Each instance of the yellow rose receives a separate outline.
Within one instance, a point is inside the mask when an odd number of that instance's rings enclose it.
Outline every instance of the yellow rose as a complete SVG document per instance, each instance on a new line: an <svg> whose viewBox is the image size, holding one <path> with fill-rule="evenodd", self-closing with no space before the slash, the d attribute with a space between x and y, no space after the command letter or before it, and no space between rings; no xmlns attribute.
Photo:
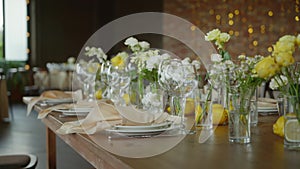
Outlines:
<svg viewBox="0 0 300 169"><path fill-rule="evenodd" d="M111 61L112 65L116 67L116 66L121 67L125 66L124 65L124 61L123 58L119 55L116 56L111 59Z"/></svg>
<svg viewBox="0 0 300 169"><path fill-rule="evenodd" d="M274 56L276 63L280 66L287 66L293 64L295 61L293 57L292 52L281 52L283 53L278 53L278 54Z"/></svg>
<svg viewBox="0 0 300 169"><path fill-rule="evenodd" d="M273 46L273 54L271 55L275 56L279 53L286 52L294 52L295 50L295 44L294 46L295 42L294 44L295 41L291 42L289 41L283 42L285 41L279 41L274 45Z"/></svg>
<svg viewBox="0 0 300 169"><path fill-rule="evenodd" d="M296 37L291 35L286 35L282 36L279 40L281 42L291 43L295 43Z"/></svg>
<svg viewBox="0 0 300 169"><path fill-rule="evenodd" d="M270 56L263 58L261 61L256 64L254 68L257 73L258 77L266 79L271 77L275 75L277 72L278 70L279 72L279 67L275 62L274 58L273 58Z"/></svg>

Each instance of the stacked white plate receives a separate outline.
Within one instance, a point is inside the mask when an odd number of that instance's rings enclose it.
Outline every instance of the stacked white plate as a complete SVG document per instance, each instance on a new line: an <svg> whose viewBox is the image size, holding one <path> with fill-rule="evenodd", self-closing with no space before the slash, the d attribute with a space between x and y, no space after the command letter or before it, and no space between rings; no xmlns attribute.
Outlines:
<svg viewBox="0 0 300 169"><path fill-rule="evenodd" d="M73 103L74 102L72 98L67 98L63 99L48 99L41 101L44 103L48 105L62 104L65 103Z"/></svg>
<svg viewBox="0 0 300 169"><path fill-rule="evenodd" d="M114 132L119 134L123 134L129 136L149 135L156 135L166 131L167 131L177 128L172 125L172 122L164 122L162 123L149 125L135 126L120 125L116 125L111 128L106 130L106 131L110 132Z"/></svg>
<svg viewBox="0 0 300 169"><path fill-rule="evenodd" d="M265 113L274 113L278 112L277 101L275 99L267 98L258 98L258 104L257 102L258 112Z"/></svg>
<svg viewBox="0 0 300 169"><path fill-rule="evenodd" d="M92 109L93 108L85 107L81 107L83 108L77 107L79 108L63 109L56 109L55 111L60 112L63 114L61 115L68 116L86 116Z"/></svg>

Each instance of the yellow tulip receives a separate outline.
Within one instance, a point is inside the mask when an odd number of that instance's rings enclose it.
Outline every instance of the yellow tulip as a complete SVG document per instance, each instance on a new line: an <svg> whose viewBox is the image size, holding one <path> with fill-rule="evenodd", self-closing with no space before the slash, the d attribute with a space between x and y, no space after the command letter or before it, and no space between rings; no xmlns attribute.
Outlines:
<svg viewBox="0 0 300 169"><path fill-rule="evenodd" d="M271 77L275 75L279 70L279 67L275 62L274 58L273 58L270 56L263 58L261 61L256 64L254 68L255 72L257 72L258 77L266 79Z"/></svg>

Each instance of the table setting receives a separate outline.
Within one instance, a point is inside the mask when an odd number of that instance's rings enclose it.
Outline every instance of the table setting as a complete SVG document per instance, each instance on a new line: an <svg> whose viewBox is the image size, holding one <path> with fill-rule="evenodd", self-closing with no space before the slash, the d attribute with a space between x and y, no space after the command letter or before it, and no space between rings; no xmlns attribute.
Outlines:
<svg viewBox="0 0 300 169"><path fill-rule="evenodd" d="M81 90L67 92L57 91L47 91L29 101L27 111L28 115L34 106L44 106L43 110L39 112L38 119L44 119L51 113L60 113L58 118L78 117L74 120L66 120L55 132L61 135L65 135L77 133L86 134L94 141L105 149L112 151L119 155L124 155L124 151L117 150L124 144L120 140L137 144L139 148L145 148L148 152L138 153L139 156L146 157L158 153L156 149L151 152L150 147L168 140L172 143L165 147L166 151L183 140L185 136L203 132L205 139L201 139L202 144L211 136L218 126L226 126L228 130L228 142L235 144L251 144L251 130L260 124L259 117L266 116L278 116L278 120L274 124L273 133L285 139L283 146L294 150L300 147L299 133L287 130L299 127L299 89L299 63L291 59L287 61L282 58L276 58L282 52L275 44L273 55L264 57L260 55L252 56L240 55L234 60L225 49L225 43L229 41L230 37L227 33L222 33L218 28L206 33L205 40L214 42L220 52L211 55L211 64L205 67L207 74L206 78L201 77L201 60L186 58L181 59L169 52L151 48L149 43L145 41L140 41L133 37L126 39L124 43L130 51L120 52L109 58L100 47L86 47L84 54L75 66L74 76L80 81ZM270 81L273 86L275 82L280 90L289 92L277 99L257 97L258 88L263 82ZM290 42L295 46L300 44L300 37L284 36L278 41ZM283 87L284 75L292 80L296 80L294 86ZM286 123L277 122L283 118L292 122ZM138 150L134 150L130 157L136 157ZM284 129L284 134L277 134ZM134 146L127 146L128 150Z"/></svg>

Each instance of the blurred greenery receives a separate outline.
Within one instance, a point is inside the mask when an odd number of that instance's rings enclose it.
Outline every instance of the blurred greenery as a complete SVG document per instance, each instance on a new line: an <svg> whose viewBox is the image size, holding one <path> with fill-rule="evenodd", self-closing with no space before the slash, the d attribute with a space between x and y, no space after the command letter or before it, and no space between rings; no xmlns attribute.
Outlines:
<svg viewBox="0 0 300 169"><path fill-rule="evenodd" d="M24 87L24 86L29 83L29 79L30 80L27 75L27 71L19 71L18 67L19 68L24 68L24 67L26 63L23 61L6 61L5 59L1 58L0 59L0 68L2 69L2 73L1 74L5 75L7 80L7 86L8 90L12 90L17 88L18 87L22 92ZM14 70L15 71L10 71L10 70Z"/></svg>

